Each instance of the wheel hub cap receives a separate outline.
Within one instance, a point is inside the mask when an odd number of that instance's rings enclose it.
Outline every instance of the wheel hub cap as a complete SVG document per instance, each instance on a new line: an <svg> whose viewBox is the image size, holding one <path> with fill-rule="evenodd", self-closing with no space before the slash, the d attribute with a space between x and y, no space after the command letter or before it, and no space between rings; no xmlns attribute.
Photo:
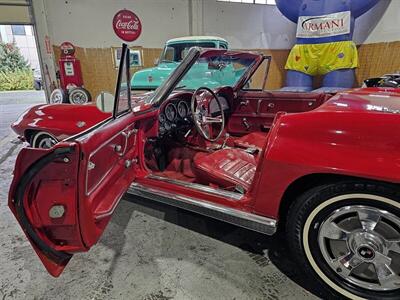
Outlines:
<svg viewBox="0 0 400 300"><path fill-rule="evenodd" d="M370 247L367 245L362 245L357 249L357 253L360 257L362 259L366 261L370 261L370 260L374 259L375 255L375 250Z"/></svg>
<svg viewBox="0 0 400 300"><path fill-rule="evenodd" d="M386 291L400 288L400 218L386 211L377 208L366 206L347 206L334 211L320 226L318 236L318 241L321 252L329 267L334 270L336 274L351 283L361 288L378 291Z"/></svg>

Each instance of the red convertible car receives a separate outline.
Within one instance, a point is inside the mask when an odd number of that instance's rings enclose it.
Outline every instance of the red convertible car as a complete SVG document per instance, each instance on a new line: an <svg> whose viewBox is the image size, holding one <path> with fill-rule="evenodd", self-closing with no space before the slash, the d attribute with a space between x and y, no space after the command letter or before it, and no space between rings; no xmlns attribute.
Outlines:
<svg viewBox="0 0 400 300"><path fill-rule="evenodd" d="M134 98L126 87L130 80L129 67L129 49L124 45L112 113L99 123L65 139L57 137L58 142L47 149L23 148L18 156L9 195L9 206L47 270L54 276L59 276L75 252L87 252L99 239L121 198L126 192L181 208L269 235L284 233L300 269L322 286L328 297L359 299L400 299L400 94L393 89L361 89L336 95L328 100L326 95L312 93L290 98L284 93L244 89L252 75L267 57L254 53L223 50L192 48L184 60L155 92ZM64 118L80 122L84 111L90 113L94 108L84 105L80 116L68 106L50 105L38 110L50 116L63 109ZM195 64L197 73L201 68L210 81L194 90L185 89L181 82L194 75L191 67ZM242 70L242 77L233 79L230 85L215 87L214 79L224 75L226 65ZM298 113L279 112L291 108L303 111Z"/></svg>

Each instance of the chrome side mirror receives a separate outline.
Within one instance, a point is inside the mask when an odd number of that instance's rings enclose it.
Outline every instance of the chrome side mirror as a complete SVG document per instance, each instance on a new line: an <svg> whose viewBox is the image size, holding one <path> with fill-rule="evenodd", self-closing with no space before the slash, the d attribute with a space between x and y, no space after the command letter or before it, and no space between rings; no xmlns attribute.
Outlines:
<svg viewBox="0 0 400 300"><path fill-rule="evenodd" d="M115 98L111 93L107 92L101 92L96 98L96 105L99 110L107 113L111 113L113 111Z"/></svg>

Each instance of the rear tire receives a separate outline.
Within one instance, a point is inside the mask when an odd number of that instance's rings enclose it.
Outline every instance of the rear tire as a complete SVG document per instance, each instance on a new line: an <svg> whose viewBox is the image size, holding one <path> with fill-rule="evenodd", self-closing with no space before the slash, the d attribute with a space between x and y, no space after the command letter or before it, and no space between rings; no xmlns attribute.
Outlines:
<svg viewBox="0 0 400 300"><path fill-rule="evenodd" d="M324 185L314 188L300 196L291 207L288 214L286 227L288 244L301 268L309 276L319 283L321 290L325 292L327 298L374 299L400 299L400 196L399 189L393 185L363 181L349 181Z"/></svg>

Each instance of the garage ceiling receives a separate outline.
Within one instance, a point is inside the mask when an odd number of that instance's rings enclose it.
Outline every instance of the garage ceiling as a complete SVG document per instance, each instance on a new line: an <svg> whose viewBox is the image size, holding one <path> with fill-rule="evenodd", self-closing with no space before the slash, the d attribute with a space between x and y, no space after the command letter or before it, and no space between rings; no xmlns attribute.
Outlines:
<svg viewBox="0 0 400 300"><path fill-rule="evenodd" d="M30 12L30 0L0 0L0 24L32 24Z"/></svg>

